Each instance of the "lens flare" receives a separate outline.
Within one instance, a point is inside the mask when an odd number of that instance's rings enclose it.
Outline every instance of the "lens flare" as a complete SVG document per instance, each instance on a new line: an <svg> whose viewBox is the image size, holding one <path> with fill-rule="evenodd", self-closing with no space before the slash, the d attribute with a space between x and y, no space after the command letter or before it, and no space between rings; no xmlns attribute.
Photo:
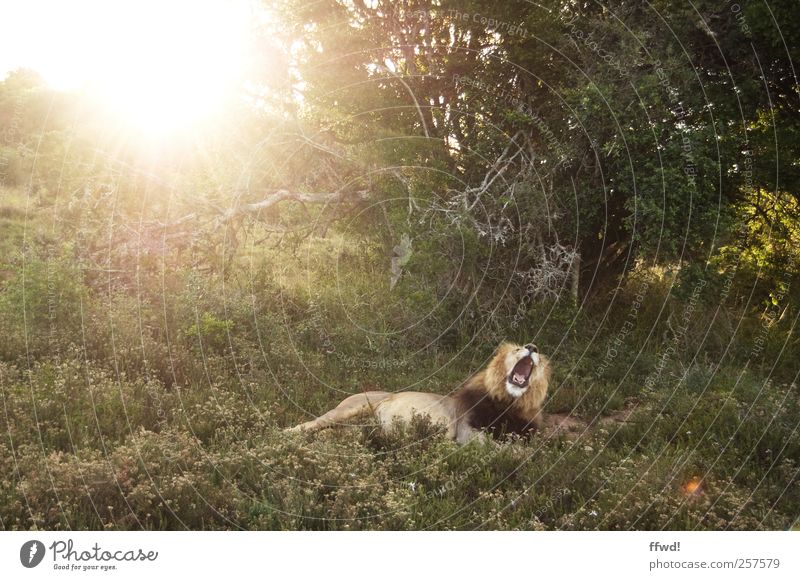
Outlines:
<svg viewBox="0 0 800 580"><path fill-rule="evenodd" d="M682 486L683 492L686 496L691 497L696 497L700 496L703 492L703 488L702 479L696 476L687 482Z"/></svg>

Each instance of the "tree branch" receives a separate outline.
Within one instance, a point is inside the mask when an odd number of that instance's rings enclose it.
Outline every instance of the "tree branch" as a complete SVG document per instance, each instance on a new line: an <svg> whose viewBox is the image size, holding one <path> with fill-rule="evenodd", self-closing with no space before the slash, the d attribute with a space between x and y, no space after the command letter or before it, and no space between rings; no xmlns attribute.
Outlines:
<svg viewBox="0 0 800 580"><path fill-rule="evenodd" d="M287 190L277 190L261 201L237 206L229 209L217 219L217 227L241 215L265 210L282 202L289 200L312 204L332 204L353 201L363 201L369 197L369 192L364 190L353 192L311 193L291 192Z"/></svg>

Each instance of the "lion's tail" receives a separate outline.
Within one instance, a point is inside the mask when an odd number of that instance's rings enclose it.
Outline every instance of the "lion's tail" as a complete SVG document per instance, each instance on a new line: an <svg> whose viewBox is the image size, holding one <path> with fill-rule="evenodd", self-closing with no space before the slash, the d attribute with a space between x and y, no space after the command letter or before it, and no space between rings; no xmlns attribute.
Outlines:
<svg viewBox="0 0 800 580"><path fill-rule="evenodd" d="M347 420L366 415L373 412L376 405L392 395L392 393L381 391L369 391L348 397L337 406L320 417L286 430L292 432L307 431L311 432L335 426Z"/></svg>

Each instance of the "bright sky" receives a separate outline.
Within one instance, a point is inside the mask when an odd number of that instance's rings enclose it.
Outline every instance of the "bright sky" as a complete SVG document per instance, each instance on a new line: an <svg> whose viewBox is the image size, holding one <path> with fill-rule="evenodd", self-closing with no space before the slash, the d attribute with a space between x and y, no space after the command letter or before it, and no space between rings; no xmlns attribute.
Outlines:
<svg viewBox="0 0 800 580"><path fill-rule="evenodd" d="M144 129L158 131L193 122L210 113L241 78L248 61L248 34L253 21L252 0L0 0L0 79L15 68L24 67L35 69L55 88L70 90L87 90L117 110L120 116Z"/></svg>

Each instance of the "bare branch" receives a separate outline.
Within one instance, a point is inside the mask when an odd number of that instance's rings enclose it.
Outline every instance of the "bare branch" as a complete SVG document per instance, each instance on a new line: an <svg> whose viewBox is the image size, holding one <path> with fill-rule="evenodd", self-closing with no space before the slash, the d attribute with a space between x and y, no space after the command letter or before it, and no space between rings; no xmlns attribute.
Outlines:
<svg viewBox="0 0 800 580"><path fill-rule="evenodd" d="M217 226L221 225L230 220L241 215L265 210L282 202L289 200L312 204L331 204L355 201L363 201L369 197L369 192L364 190L353 192L311 193L291 192L287 190L277 190L264 200L254 203L244 204L228 209L217 221Z"/></svg>

